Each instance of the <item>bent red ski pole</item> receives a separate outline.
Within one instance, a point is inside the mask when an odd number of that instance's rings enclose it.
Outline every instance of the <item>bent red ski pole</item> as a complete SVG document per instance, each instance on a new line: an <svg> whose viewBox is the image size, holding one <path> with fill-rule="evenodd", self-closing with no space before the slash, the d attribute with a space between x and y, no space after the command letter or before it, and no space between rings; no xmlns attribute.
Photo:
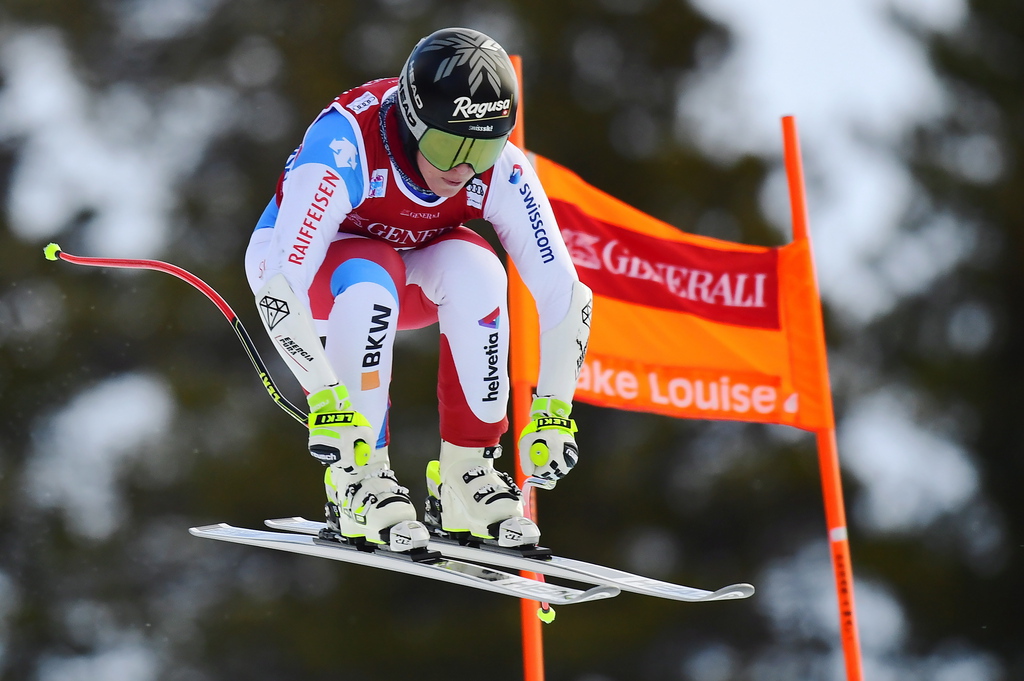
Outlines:
<svg viewBox="0 0 1024 681"><path fill-rule="evenodd" d="M307 414L292 403L280 393L259 353L239 318L220 294L200 278L177 266L160 261L144 259L105 258L78 256L63 252L58 244L50 243L44 249L44 256L51 261L61 260L78 265L130 269L145 269L158 271L170 274L190 284L201 292L216 305L229 322L272 399L286 412L303 425L307 425Z"/></svg>

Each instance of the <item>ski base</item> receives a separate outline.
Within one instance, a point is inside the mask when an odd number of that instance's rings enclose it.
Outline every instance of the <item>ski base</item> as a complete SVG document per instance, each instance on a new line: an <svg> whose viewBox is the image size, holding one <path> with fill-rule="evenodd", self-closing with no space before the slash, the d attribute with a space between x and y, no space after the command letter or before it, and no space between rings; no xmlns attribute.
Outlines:
<svg viewBox="0 0 1024 681"><path fill-rule="evenodd" d="M525 578L499 570L450 558L425 554L393 553L384 549L369 551L352 546L321 538L317 535L324 524L315 522L316 531L297 534L286 532L271 532L234 527L225 523L190 528L190 533L194 536L324 558L414 575L514 597L550 603L556 605L567 605L611 598L620 593L616 587L601 585L584 591Z"/></svg>
<svg viewBox="0 0 1024 681"><path fill-rule="evenodd" d="M752 596L756 590L752 585L744 583L734 584L712 591L661 581L597 564L551 555L536 557L524 556L516 549L506 549L484 544L475 546L463 545L456 541L434 537L428 544L427 550L440 552L446 558L464 561L470 561L507 569L520 570L591 584L611 586L623 591L686 602L704 602L743 599ZM271 528L310 535L316 535L325 524L298 517L264 521Z"/></svg>

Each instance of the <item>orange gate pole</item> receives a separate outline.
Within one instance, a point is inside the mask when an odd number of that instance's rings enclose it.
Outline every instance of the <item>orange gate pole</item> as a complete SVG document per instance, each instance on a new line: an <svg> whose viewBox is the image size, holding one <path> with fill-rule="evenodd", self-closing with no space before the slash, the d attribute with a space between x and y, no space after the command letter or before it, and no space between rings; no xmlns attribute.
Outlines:
<svg viewBox="0 0 1024 681"><path fill-rule="evenodd" d="M816 431L816 438L831 559L839 607L840 631L848 681L863 681L862 663L854 600L852 563L850 553L837 447L834 427ZM793 240L803 239L810 243L804 176L795 119L792 115L782 118L785 163L787 174L792 214ZM820 387L820 394L828 396L828 410L832 409L823 324L819 305L816 315L818 341L817 376L824 383ZM821 300L816 289L815 298ZM813 286L817 289L816 276Z"/></svg>

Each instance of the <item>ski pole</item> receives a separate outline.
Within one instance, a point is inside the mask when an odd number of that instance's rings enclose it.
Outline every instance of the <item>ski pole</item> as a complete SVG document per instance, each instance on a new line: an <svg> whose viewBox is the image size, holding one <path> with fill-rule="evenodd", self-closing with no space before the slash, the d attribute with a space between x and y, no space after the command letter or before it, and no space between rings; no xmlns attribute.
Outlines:
<svg viewBox="0 0 1024 681"><path fill-rule="evenodd" d="M44 249L44 256L51 261L63 260L77 265L131 269L148 269L170 274L190 284L201 292L216 305L229 322L269 394L278 406L303 425L307 425L307 414L293 404L280 393L267 368L241 321L221 295L200 278L177 266L160 261L144 259L105 258L78 256L63 252L58 244L50 243Z"/></svg>
<svg viewBox="0 0 1024 681"><path fill-rule="evenodd" d="M533 488L550 489L554 489L555 483L540 477L534 476L529 476L523 483L522 488L522 492L524 504L524 516L533 520L533 514L531 506L531 501L533 497ZM555 620L555 609L546 602L540 602L540 607L536 613L538 618L544 623L549 624ZM536 573L535 578L539 581L544 582L545 578L543 574Z"/></svg>

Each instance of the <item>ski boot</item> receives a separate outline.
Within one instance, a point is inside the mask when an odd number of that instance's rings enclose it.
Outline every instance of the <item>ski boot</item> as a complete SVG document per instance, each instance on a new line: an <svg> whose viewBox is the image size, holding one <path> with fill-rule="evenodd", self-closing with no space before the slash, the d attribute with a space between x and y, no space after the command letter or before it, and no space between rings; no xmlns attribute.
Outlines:
<svg viewBox="0 0 1024 681"><path fill-rule="evenodd" d="M369 453L369 446L364 443L362 447L357 446L354 466L346 466L340 462L327 467L324 480L328 500L325 507L328 528L348 543L365 548L383 547L395 552L405 552L426 547L429 535L425 526L416 519L415 507L410 498L408 489L400 485L391 469L386 446Z"/></svg>
<svg viewBox="0 0 1024 681"><path fill-rule="evenodd" d="M327 466L324 479L327 498L326 511L327 527L324 538L340 538L344 542L369 550L384 546L393 551L403 552L425 547L430 534L416 519L415 508L408 495L408 490L400 486L391 470L386 446L375 450L370 443L374 441L373 430L368 420L352 408L347 389L338 383L310 394L307 398L310 407L309 424L309 450L312 456Z"/></svg>
<svg viewBox="0 0 1024 681"><path fill-rule="evenodd" d="M501 456L501 445L490 447L461 447L442 441L440 458L427 464L427 482L428 492L425 522L434 534L472 544L486 543L508 548L531 547L538 543L540 536L538 527L523 515L522 495L511 476L494 468L493 460Z"/></svg>

